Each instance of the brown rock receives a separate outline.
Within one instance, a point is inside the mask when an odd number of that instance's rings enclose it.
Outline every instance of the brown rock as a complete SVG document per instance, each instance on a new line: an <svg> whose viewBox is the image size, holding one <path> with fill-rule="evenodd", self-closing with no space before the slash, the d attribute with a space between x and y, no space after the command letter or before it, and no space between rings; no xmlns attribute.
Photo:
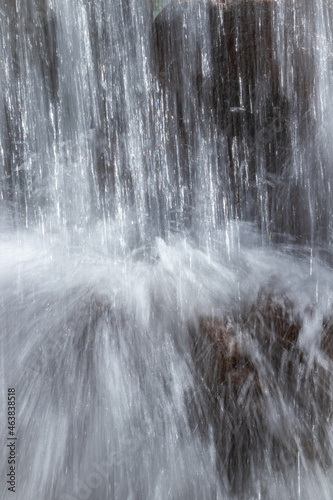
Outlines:
<svg viewBox="0 0 333 500"><path fill-rule="evenodd" d="M201 315L190 330L193 345L192 356L198 375L198 382L206 399L206 417L213 429L217 455L217 467L221 474L221 480L225 482L225 473L228 477L230 491L239 495L248 489L251 481L249 469L251 463L263 464L268 449L274 467L281 468L296 461L298 452L307 460L315 460L325 469L330 463L330 445L325 432L327 419L331 419L330 373L300 350L298 342L303 322L296 312L293 304L286 296L262 289L251 307L242 313L229 313L225 318ZM322 346L331 359L332 322L326 320ZM289 418L293 413L294 421Z"/></svg>
<svg viewBox="0 0 333 500"><path fill-rule="evenodd" d="M286 6L285 27L281 27L277 1L255 1L217 2L209 0L199 0L192 2L170 2L154 20L154 44L156 48L156 68L160 84L166 127L166 149L171 163L180 165L177 184L186 185L190 192L197 175L194 161L200 140L214 143L217 166L216 184L221 185L221 191L227 187L230 203L239 217L261 220L260 209L254 202L258 195L256 183L258 178L267 181L268 203L268 217L273 231L305 234L304 205L301 212L298 188L293 186L288 204L279 200L281 186L288 178L292 147L293 124L298 123L299 140L308 142L313 133L309 110L314 87L314 62L310 49L304 47L306 34L298 32L291 20L297 9L294 3ZM281 67L281 59L292 68L292 78L287 67ZM187 202L193 204L193 194ZM299 26L302 20L300 13Z"/></svg>

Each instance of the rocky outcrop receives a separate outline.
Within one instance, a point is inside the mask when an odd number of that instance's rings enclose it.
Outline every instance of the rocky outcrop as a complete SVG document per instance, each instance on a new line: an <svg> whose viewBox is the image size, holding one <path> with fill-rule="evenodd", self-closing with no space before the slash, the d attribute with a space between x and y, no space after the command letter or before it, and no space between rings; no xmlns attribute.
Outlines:
<svg viewBox="0 0 333 500"><path fill-rule="evenodd" d="M222 318L201 315L189 327L192 349L192 356L202 397L201 421L206 421L212 429L217 452L217 466L224 484L228 477L227 488L234 494L241 495L251 487L251 469L258 466L263 467L268 455L272 466L278 470L295 463L299 454L306 460L316 460L324 469L330 462L329 440L325 434L326 422L332 417L332 403L330 393L330 371L324 363L319 362L302 348L299 341L303 323L293 304L287 297L263 289L251 305L243 313L229 314ZM332 359L332 325L328 320L323 326L321 350L322 355ZM192 402L192 410L198 403Z"/></svg>

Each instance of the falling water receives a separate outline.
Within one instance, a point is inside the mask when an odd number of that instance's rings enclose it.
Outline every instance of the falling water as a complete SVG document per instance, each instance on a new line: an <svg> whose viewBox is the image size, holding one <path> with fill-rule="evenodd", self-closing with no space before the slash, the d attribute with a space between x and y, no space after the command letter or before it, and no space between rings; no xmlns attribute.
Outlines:
<svg viewBox="0 0 333 500"><path fill-rule="evenodd" d="M222 499L333 498L333 452L331 375L333 358L332 188L333 120L332 8L323 0L260 2L151 2L147 0L4 0L0 8L0 166L0 204L1 436L1 498L70 500L135 499ZM15 394L15 427L9 417L8 394Z"/></svg>

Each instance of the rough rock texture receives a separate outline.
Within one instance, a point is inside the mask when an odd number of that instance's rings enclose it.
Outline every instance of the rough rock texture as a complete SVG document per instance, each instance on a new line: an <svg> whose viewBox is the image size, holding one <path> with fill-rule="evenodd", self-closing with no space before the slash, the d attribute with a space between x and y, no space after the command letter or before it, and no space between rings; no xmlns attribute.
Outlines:
<svg viewBox="0 0 333 500"><path fill-rule="evenodd" d="M269 454L272 465L277 469L296 462L298 452L307 460L316 460L324 469L330 462L329 442L325 434L326 422L332 415L332 403L330 393L330 376L329 369L314 359L300 347L299 338L303 323L289 298L263 289L244 314L231 315L221 318L200 315L189 328L192 345L192 357L198 376L198 384L201 389L202 403L192 401L191 413L197 408L196 420L206 421L211 426L217 451L217 466L224 484L227 476L229 482L225 486L234 494L241 495L251 487L251 474L258 466L262 467ZM322 354L332 359L332 325L328 320L323 329ZM208 433L203 424L202 433Z"/></svg>

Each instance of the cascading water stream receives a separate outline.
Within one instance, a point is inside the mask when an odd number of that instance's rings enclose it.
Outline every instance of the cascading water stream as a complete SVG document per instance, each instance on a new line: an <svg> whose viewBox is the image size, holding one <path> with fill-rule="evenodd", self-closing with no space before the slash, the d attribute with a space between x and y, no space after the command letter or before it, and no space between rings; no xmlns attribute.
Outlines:
<svg viewBox="0 0 333 500"><path fill-rule="evenodd" d="M332 190L333 122L332 7L324 0L297 3L292 0L219 2L198 0L152 3L148 0L15 0L5 0L0 7L0 231L1 413L1 498L69 500L80 499L222 499L333 498L332 370L333 354Z"/></svg>

